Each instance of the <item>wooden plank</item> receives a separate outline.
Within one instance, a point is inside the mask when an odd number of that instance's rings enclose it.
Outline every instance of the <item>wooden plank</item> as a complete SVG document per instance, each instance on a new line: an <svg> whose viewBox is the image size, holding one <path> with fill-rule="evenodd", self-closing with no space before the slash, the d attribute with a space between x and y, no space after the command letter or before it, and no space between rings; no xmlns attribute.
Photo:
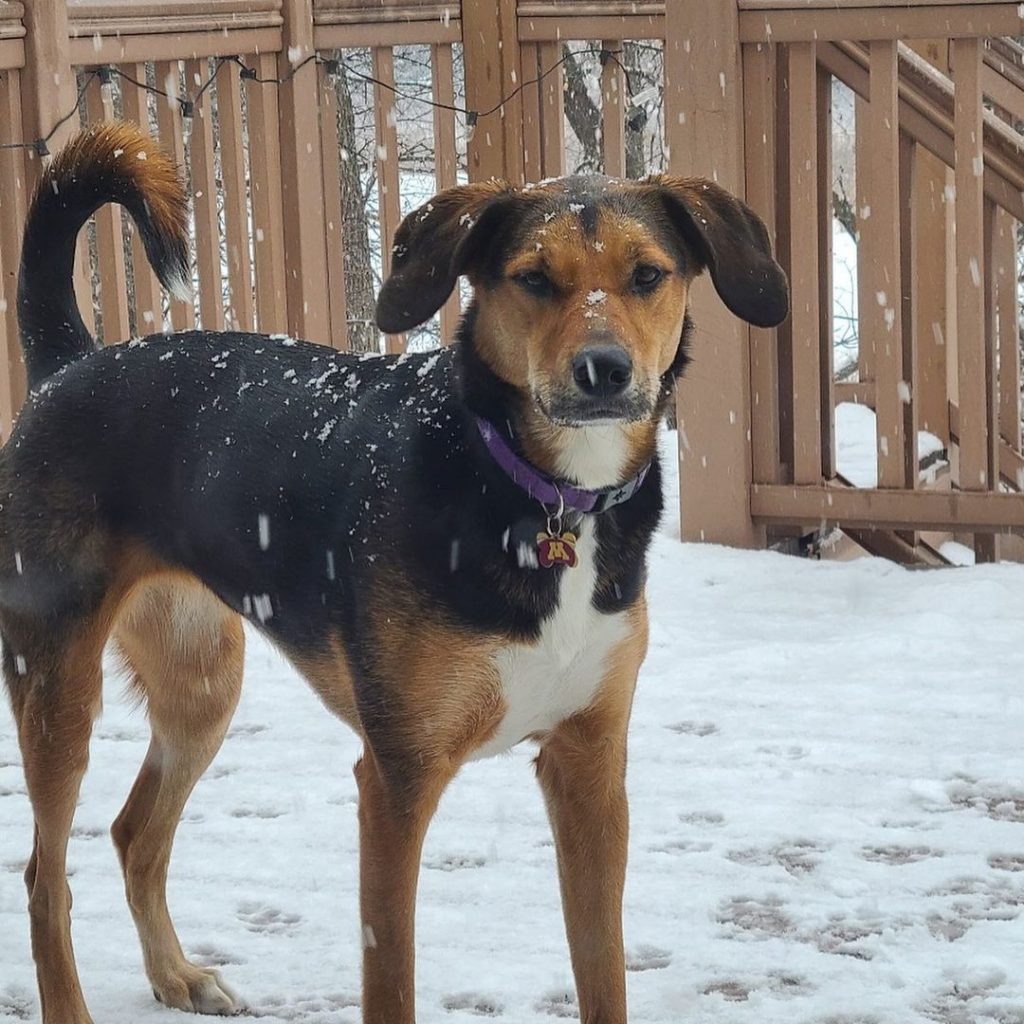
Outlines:
<svg viewBox="0 0 1024 1024"><path fill-rule="evenodd" d="M35 139L46 137L74 104L77 87L68 43L69 31L66 0L30 0L23 12L25 32L25 66L21 76L23 138ZM78 127L78 118L72 117L56 131L49 143L50 152L55 152L70 139ZM31 150L27 154L28 183L34 188L42 169L39 158Z"/></svg>
<svg viewBox="0 0 1024 1024"><path fill-rule="evenodd" d="M250 140L250 163L254 240L253 251L255 267L257 313L259 330L267 334L287 331L286 291L284 259L284 238L279 127L278 89L270 86L261 86L248 91L247 106ZM273 53L248 56L247 65L256 68L260 78L270 79L276 76L276 57Z"/></svg>
<svg viewBox="0 0 1024 1024"><path fill-rule="evenodd" d="M163 294L150 265L139 233L132 224L130 237L131 269L134 300L133 314L134 318L133 331L137 336L144 336L161 330L163 326ZM120 81L123 113L125 118L138 124L146 131L150 130L149 120L148 93L122 78ZM138 82L145 83L147 71L145 62L124 67L125 73Z"/></svg>
<svg viewBox="0 0 1024 1024"><path fill-rule="evenodd" d="M329 332L328 319L326 243L323 222L323 187L321 162L315 151L319 143L317 69L313 61L297 67L313 53L313 19L312 0L283 0L282 8L285 24L281 50L278 56L278 77L289 79L279 87L282 202L284 233L288 329L291 334L313 340L326 338Z"/></svg>
<svg viewBox="0 0 1024 1024"><path fill-rule="evenodd" d="M375 96L374 115L376 139L376 163L382 272L385 279L390 272L394 237L401 219L400 206L397 126L395 118L394 92L391 87L394 83L394 70L393 51L387 47L376 47L372 52L374 77L382 84L374 87ZM402 352L405 347L405 335L386 335L385 340L386 352Z"/></svg>
<svg viewBox="0 0 1024 1024"><path fill-rule="evenodd" d="M179 105L174 97L179 95L181 69L179 61L156 62L154 69L157 87L168 93L171 98L158 97L156 108L159 137L162 146L171 156L183 174L186 170L186 156L183 119ZM183 300L171 296L169 309L171 325L176 330L187 330L195 327L195 307L192 299ZM193 181L190 194L195 187Z"/></svg>
<svg viewBox="0 0 1024 1024"><path fill-rule="evenodd" d="M682 531L685 538L749 547L763 544L764 536L750 521L747 487L751 478L749 333L747 325L732 316L714 294L706 277L694 281L690 300L697 324L694 339L695 360L701 367L699 382L684 382L675 392L679 436L690 441L680 449ZM727 189L742 196L745 183L741 58L734 4L701 5L677 3L666 6L665 87L665 124L668 164L671 174L711 176ZM602 33L602 38L619 38L618 33Z"/></svg>
<svg viewBox="0 0 1024 1024"><path fill-rule="evenodd" d="M461 21L453 17L447 23L435 18L424 21L372 21L332 24L323 22L319 9L314 30L314 39L317 50L322 51L361 47L371 47L386 39L391 46L456 44L461 42Z"/></svg>
<svg viewBox="0 0 1024 1024"><path fill-rule="evenodd" d="M864 191L871 211L859 224L858 273L865 280L860 290L859 320L862 345L866 340L874 354L876 437L879 487L907 487L903 401L908 389L903 370L902 311L902 279L900 254L899 137L897 89L897 44L893 41L875 41L870 44L870 94L864 143L870 159L870 174Z"/></svg>
<svg viewBox="0 0 1024 1024"><path fill-rule="evenodd" d="M204 330L224 330L226 322L220 252L220 234L212 123L212 96L209 89L194 110L189 146L195 230L195 239L199 286L199 304L201 325ZM192 92L196 81L205 81L209 74L208 60L186 60L185 67L185 79Z"/></svg>
<svg viewBox="0 0 1024 1024"><path fill-rule="evenodd" d="M255 328L249 212L246 179L246 157L243 137L242 84L238 68L228 66L220 74L217 84L219 134L224 210L226 251L230 294L230 302L228 322L232 329L251 330ZM256 85L256 89L269 87Z"/></svg>
<svg viewBox="0 0 1024 1024"><path fill-rule="evenodd" d="M818 67L816 78L817 162L817 200L819 283L818 311L819 387L821 471L826 481L836 475L836 455L834 403L833 280L832 151L832 76L826 71Z"/></svg>
<svg viewBox="0 0 1024 1024"><path fill-rule="evenodd" d="M932 8L889 4L884 7L843 9L827 8L804 10L742 11L739 16L740 37L743 42L827 41L856 39L867 41L940 37L956 38L1024 35L1024 21L1016 3L960 3L944 6L940 12Z"/></svg>
<svg viewBox="0 0 1024 1024"><path fill-rule="evenodd" d="M855 173L855 225L858 237L862 237L867 230L866 225L872 214L872 175L873 163L871 151L870 105L864 96L857 94L855 98L854 109L855 138L854 143ZM877 339L874 333L865 328L865 314L876 301L871 285L871 269L868 265L868 254L869 242L865 245L859 243L857 251L858 331L858 375L861 382L869 382L874 385L876 374L874 345Z"/></svg>
<svg viewBox="0 0 1024 1024"><path fill-rule="evenodd" d="M621 61L622 41L605 39L601 44L602 49L607 55L603 60L601 75L603 172L608 176L622 178L626 172L625 145L625 108L626 80Z"/></svg>
<svg viewBox="0 0 1024 1024"><path fill-rule="evenodd" d="M776 128L775 153L776 234L777 258L788 274L792 265L789 141L790 135L789 72L788 43L773 47L776 57L776 82L773 99L775 106ZM792 481L794 439L793 422L793 326L791 317L787 317L777 328L778 397L779 411L780 449L779 453L785 481Z"/></svg>
<svg viewBox="0 0 1024 1024"><path fill-rule="evenodd" d="M457 184L457 161L455 115L453 111L434 107L435 183L439 192ZM454 105L453 55L451 45L446 44L433 47L431 52L432 90L435 103ZM454 338L461 311L459 289L457 284L452 294L440 309L440 336L442 345L449 344ZM539 162L539 125L537 139L533 144L537 146L537 158Z"/></svg>
<svg viewBox="0 0 1024 1024"><path fill-rule="evenodd" d="M99 296L102 319L102 338L105 344L113 344L128 339L131 333L128 309L126 267L121 209L118 205L107 203L95 213L96 250L100 289ZM87 115L90 123L114 120L112 85L95 78L89 85L86 96Z"/></svg>
<svg viewBox="0 0 1024 1024"><path fill-rule="evenodd" d="M822 416L820 379L821 369L820 346L818 222L817 203L808 202L807 197L817 197L817 68L813 43L795 43L789 46L789 146L790 186L792 366L793 392L793 480L799 484L817 483L822 477L821 420Z"/></svg>
<svg viewBox="0 0 1024 1024"><path fill-rule="evenodd" d="M919 485L918 431L919 427L917 334L919 319L917 307L921 278L917 271L920 255L918 239L918 205L915 195L917 145L904 133L899 134L899 230L901 329L902 351L900 355L902 387L899 394L903 417L903 470L904 486L913 489Z"/></svg>
<svg viewBox="0 0 1024 1024"><path fill-rule="evenodd" d="M839 381L834 384L834 393L836 405L846 402L863 405L873 409L875 398L874 382L848 381Z"/></svg>
<svg viewBox="0 0 1024 1024"><path fill-rule="evenodd" d="M525 179L523 152L523 110L520 86L524 78L521 62L521 47L518 33L517 0L491 0L491 11L497 7L501 74L500 89L504 101L499 111L490 117L484 127L485 132L497 130L501 133L504 152L503 177L510 182L522 184ZM466 59L466 49L464 44L464 64ZM468 0L463 0L464 8Z"/></svg>
<svg viewBox="0 0 1024 1024"><path fill-rule="evenodd" d="M1021 384L1020 314L1017 281L1017 222L1003 210L997 210L995 216L995 240L992 273L996 283L997 297L996 319L999 350L999 389L998 406L999 434L1010 447L1018 452L1022 450L1021 416Z"/></svg>
<svg viewBox="0 0 1024 1024"><path fill-rule="evenodd" d="M518 30L520 41L543 42L578 39L613 38L628 40L666 39L666 17L653 14L636 14L606 15L593 13L585 16L520 17Z"/></svg>
<svg viewBox="0 0 1024 1024"><path fill-rule="evenodd" d="M21 240L29 197L29 192L24 151L17 149L0 150L0 251L3 255L3 264L0 269L0 333L3 337L3 347L0 351L0 440L6 441L26 394L25 366L19 340L17 317L17 287ZM21 102L21 73L15 69L0 75L0 144L20 141L24 138Z"/></svg>
<svg viewBox="0 0 1024 1024"><path fill-rule="evenodd" d="M562 67L559 63L561 46L556 42L540 42L537 49L539 70L537 74L546 75L539 84L541 99L541 130L542 162L541 177L556 177L565 174L564 76Z"/></svg>
<svg viewBox="0 0 1024 1024"><path fill-rule="evenodd" d="M955 39L952 45L953 64L956 70L955 108L955 202L956 224L955 253L957 273L957 312L958 407L960 411L959 486L964 492L988 490L990 486L988 444L988 408L986 378L986 321L984 287L984 201L980 149L982 138L982 98L980 85L981 45L977 39ZM990 544L986 539L975 537L975 550L981 557L988 557Z"/></svg>
<svg viewBox="0 0 1024 1024"><path fill-rule="evenodd" d="M987 475L993 490L997 487L999 468L999 406L996 332L998 315L997 300L997 283L994 270L995 228L995 206L987 199L984 204L983 225L985 268L984 281L985 347L986 435ZM975 538L976 561L997 561L999 557L998 539L991 535L981 535Z"/></svg>
<svg viewBox="0 0 1024 1024"><path fill-rule="evenodd" d="M218 31L163 32L134 35L118 34L114 28L97 36L92 32L69 41L70 60L76 65L87 66L103 63L117 64L138 62L147 60L170 61L187 54L191 58L218 57L250 52L278 52L281 48L281 29L276 27L230 29L223 22Z"/></svg>
<svg viewBox="0 0 1024 1024"><path fill-rule="evenodd" d="M881 529L899 529L977 531L1023 531L1024 527L1024 501L1016 494L947 491L841 488L823 485L805 486L754 484L751 488L751 513L758 521L768 524L797 524L804 523L850 525Z"/></svg>
<svg viewBox="0 0 1024 1024"><path fill-rule="evenodd" d="M775 235L775 50L766 44L743 46L745 175L746 200L765 223L771 236ZM777 483L783 480L779 449L778 368L777 329L750 327L750 344L752 461L753 479L758 482Z"/></svg>
<svg viewBox="0 0 1024 1024"><path fill-rule="evenodd" d="M343 213L342 209L338 122L338 104L334 78L321 69L319 84L322 175L324 184L324 208L329 306L329 341L332 347L343 350L350 349L347 327Z"/></svg>
<svg viewBox="0 0 1024 1024"><path fill-rule="evenodd" d="M536 182L543 178L541 148L541 100L538 67L538 46L534 43L523 43L521 49L521 57L520 61L524 76L522 98L524 123L523 128L524 150L524 177L527 182Z"/></svg>

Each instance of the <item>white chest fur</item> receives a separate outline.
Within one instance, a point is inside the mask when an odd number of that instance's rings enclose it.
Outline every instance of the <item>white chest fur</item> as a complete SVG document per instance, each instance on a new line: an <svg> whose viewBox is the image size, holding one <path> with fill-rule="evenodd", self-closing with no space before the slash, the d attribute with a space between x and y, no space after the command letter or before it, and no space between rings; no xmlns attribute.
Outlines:
<svg viewBox="0 0 1024 1024"><path fill-rule="evenodd" d="M603 678L609 653L625 636L628 628L625 613L602 614L593 607L592 601L597 574L595 558L597 545L593 524L587 524L577 546L578 565L562 571L558 604L555 613L544 622L539 639L534 644L511 644L496 655L507 710L495 734L472 754L472 758L481 758L505 751L528 736L547 731L591 703Z"/></svg>

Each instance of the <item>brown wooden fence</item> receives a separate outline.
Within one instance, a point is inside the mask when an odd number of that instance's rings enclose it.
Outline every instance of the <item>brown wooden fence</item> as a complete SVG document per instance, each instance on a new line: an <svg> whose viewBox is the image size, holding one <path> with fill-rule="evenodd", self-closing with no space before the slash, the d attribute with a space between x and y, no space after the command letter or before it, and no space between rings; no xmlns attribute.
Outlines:
<svg viewBox="0 0 1024 1024"><path fill-rule="evenodd" d="M1024 35L1020 4L1000 2L825 0L457 0L0 0L0 145L43 139L51 152L80 124L74 101L81 87L86 120L123 116L148 123L191 175L197 302L167 304L117 209L105 208L81 243L76 282L85 320L110 341L172 325L285 331L345 348L348 343L338 133L331 61L352 47L369 48L372 57L379 229L384 270L402 207L394 106L394 47L429 46L436 186L456 182L456 134L466 127L454 96L479 115L468 136L466 166L470 178L538 179L567 170L561 48L576 39L614 54L625 40L651 40L664 54L664 142L670 171L710 176L749 200L771 227L792 282L793 316L778 331L749 328L728 315L704 284L694 292L698 325L693 373L679 388L683 537L750 546L840 526L867 547L912 562L934 562L940 536L966 535L981 559L1015 555L1024 520L1017 237L1024 207L1024 52L1007 37ZM856 93L856 200L859 353L856 378L836 382L833 365L832 178L834 81ZM0 428L5 438L25 393L14 304L19 236L29 192L45 157L32 147L0 149ZM843 401L859 401L876 413L877 487L852 487L836 466L835 409ZM599 85L604 171L625 173L625 83L621 62L605 60ZM918 429L938 436L950 468L924 483L919 470ZM441 312L441 337L450 338L458 311L457 297ZM180 108L206 86L189 118Z"/></svg>

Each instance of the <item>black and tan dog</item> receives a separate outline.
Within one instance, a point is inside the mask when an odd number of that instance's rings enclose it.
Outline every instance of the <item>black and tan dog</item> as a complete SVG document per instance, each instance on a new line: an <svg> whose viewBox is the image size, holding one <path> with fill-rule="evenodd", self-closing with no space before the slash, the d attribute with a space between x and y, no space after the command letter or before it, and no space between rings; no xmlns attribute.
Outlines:
<svg viewBox="0 0 1024 1024"><path fill-rule="evenodd" d="M34 197L25 233L18 308L31 395L0 458L0 624L3 660L35 821L34 847L25 873L44 1024L88 1022L72 951L65 852L101 692L101 654L112 638L147 703L153 739L113 831L152 989L167 1006L227 1014L239 1004L217 974L185 960L164 900L168 859L183 803L220 746L240 693L244 618L272 640L366 745L358 765L365 1022L403 1024L414 1021L414 905L422 840L441 793L463 763L532 738L540 745L537 768L555 834L563 902L583 1022L619 1024L627 1020L620 907L627 852L626 735L634 686L646 646L645 554L662 505L655 429L686 360L688 286L705 267L728 308L753 324L776 324L787 313L787 287L763 226L750 210L710 181L657 176L638 182L576 177L518 189L496 181L449 189L404 220L376 315L384 331L403 332L430 318L465 273L475 290L454 345L437 353L365 358L282 337L192 331L97 350L76 309L71 280L76 234L94 210L112 200L129 209L163 284L174 288L188 277L186 199L173 165L132 125L89 129L52 161Z"/></svg>

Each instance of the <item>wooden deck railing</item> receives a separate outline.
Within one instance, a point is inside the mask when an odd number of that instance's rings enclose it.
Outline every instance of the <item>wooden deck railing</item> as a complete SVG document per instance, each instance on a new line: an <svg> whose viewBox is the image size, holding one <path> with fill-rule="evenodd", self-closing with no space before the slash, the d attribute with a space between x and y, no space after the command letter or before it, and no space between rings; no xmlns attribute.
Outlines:
<svg viewBox="0 0 1024 1024"><path fill-rule="evenodd" d="M577 39L614 54L626 39L653 41L664 57L664 143L670 172L709 175L748 199L769 224L791 278L793 315L778 331L748 328L726 313L705 283L696 288L695 364L679 393L683 536L749 546L839 523L867 542L884 536L911 561L930 530L973 535L980 558L998 557L999 537L1024 532L1017 235L1024 213L1024 51L1006 37L1024 34L1019 4L908 0L740 0L731 2L584 0L34 0L0 3L0 144L45 138L53 152L80 122L71 112L85 73L85 119L125 116L148 124L191 175L197 302L166 304L134 238L125 243L119 210L105 208L80 244L76 283L87 324L112 340L164 325L287 331L345 348L349 341L336 101L330 60L360 47L371 54L380 252L384 267L403 206L394 109L395 46L429 47L435 182L439 189L457 181L456 138L466 131L454 97L483 114L468 134L465 168L470 178L538 179L566 171L562 46ZM832 81L856 93L859 379L835 382L832 361ZM6 437L25 393L14 302L19 239L29 193L44 159L35 150L0 149L0 434ZM878 488L853 488L838 473L835 448L835 404L851 398L876 411ZM620 62L605 59L596 88L605 173L625 173L626 83ZM950 470L934 487L919 480L917 436L925 427L948 447ZM151 90L190 96L228 58L190 117ZM456 297L441 312L441 337L450 339L459 308ZM261 79L288 79L272 87L242 76L241 65ZM1001 554L1020 554L1008 538Z"/></svg>

